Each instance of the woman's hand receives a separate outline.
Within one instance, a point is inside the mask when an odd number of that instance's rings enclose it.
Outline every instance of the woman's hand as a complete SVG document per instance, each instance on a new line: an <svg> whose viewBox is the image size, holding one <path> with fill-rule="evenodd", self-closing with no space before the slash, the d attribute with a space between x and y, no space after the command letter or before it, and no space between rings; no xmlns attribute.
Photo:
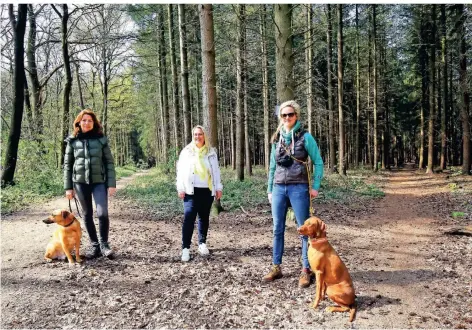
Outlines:
<svg viewBox="0 0 472 330"><path fill-rule="evenodd" d="M70 200L74 198L74 190L70 189L71 190L66 190L66 197L69 201Z"/></svg>
<svg viewBox="0 0 472 330"><path fill-rule="evenodd" d="M216 195L215 196L216 200L219 200L222 196L222 191L218 191L220 190L216 191Z"/></svg>
<svg viewBox="0 0 472 330"><path fill-rule="evenodd" d="M185 192L178 192L178 195L180 199L184 199L185 196Z"/></svg>
<svg viewBox="0 0 472 330"><path fill-rule="evenodd" d="M270 204L272 204L272 193L268 193L268 199Z"/></svg>
<svg viewBox="0 0 472 330"><path fill-rule="evenodd" d="M114 195L116 191L116 187L109 187L108 190L108 194L110 197Z"/></svg>
<svg viewBox="0 0 472 330"><path fill-rule="evenodd" d="M310 198L316 198L318 195L318 191L313 189L310 189Z"/></svg>

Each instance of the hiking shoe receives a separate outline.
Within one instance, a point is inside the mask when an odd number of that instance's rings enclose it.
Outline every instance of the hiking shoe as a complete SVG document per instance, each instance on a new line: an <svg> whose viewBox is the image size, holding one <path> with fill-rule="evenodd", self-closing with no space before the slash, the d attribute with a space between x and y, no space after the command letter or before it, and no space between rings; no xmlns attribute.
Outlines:
<svg viewBox="0 0 472 330"><path fill-rule="evenodd" d="M190 250L188 248L184 248L182 251L182 255L181 260L184 262L188 262L190 259Z"/></svg>
<svg viewBox="0 0 472 330"><path fill-rule="evenodd" d="M201 243L200 245L199 243L198 252L201 254L199 255L205 256L209 255L209 251L205 243Z"/></svg>
<svg viewBox="0 0 472 330"><path fill-rule="evenodd" d="M305 288L309 287L312 282L312 273L308 268L304 268L306 269L303 269L299 279L299 287L301 288Z"/></svg>
<svg viewBox="0 0 472 330"><path fill-rule="evenodd" d="M88 247L85 253L85 258L88 259L92 259L100 257L101 255L100 245L97 243L95 243Z"/></svg>
<svg viewBox="0 0 472 330"><path fill-rule="evenodd" d="M102 255L109 258L112 258L114 254L113 250L110 247L108 242L104 242L100 244L100 250Z"/></svg>
<svg viewBox="0 0 472 330"><path fill-rule="evenodd" d="M266 282L271 282L275 280L283 277L283 276L280 265L273 265L273 266L268 274L263 277L263 281Z"/></svg>

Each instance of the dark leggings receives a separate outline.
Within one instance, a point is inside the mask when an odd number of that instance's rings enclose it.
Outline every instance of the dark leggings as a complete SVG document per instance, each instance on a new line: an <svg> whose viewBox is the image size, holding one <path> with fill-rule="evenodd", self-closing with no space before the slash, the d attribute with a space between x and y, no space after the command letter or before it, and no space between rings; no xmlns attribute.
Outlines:
<svg viewBox="0 0 472 330"><path fill-rule="evenodd" d="M184 200L184 217L182 229L182 248L190 248L195 222L197 215L199 219L198 224L199 244L206 243L206 241L209 225L209 216L214 197L213 197L209 188L194 188L194 195L185 195Z"/></svg>
<svg viewBox="0 0 472 330"><path fill-rule="evenodd" d="M99 242L93 218L92 195L96 205L96 210L99 221L99 225L100 241L104 243L108 243L109 223L107 189L105 183L90 184L78 183L74 183L74 189L78 200L79 200L83 213L86 229L92 244L98 244Z"/></svg>

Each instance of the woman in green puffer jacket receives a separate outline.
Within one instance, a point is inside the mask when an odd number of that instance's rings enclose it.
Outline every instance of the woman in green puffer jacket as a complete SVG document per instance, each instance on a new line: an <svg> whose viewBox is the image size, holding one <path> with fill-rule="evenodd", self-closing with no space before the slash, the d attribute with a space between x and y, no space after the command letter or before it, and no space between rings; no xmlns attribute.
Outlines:
<svg viewBox="0 0 472 330"><path fill-rule="evenodd" d="M92 259L101 255L111 258L114 254L108 243L109 224L108 209L108 195L112 196L116 190L116 186L114 162L108 142L102 131L102 127L94 112L89 109L85 109L79 113L74 122L72 135L65 140L67 144L64 161L64 188L66 192L66 196L69 200L77 196L83 210L85 225L92 245L90 249L85 256ZM92 195L95 202L97 215L99 219L99 227L100 241L99 241L93 218Z"/></svg>

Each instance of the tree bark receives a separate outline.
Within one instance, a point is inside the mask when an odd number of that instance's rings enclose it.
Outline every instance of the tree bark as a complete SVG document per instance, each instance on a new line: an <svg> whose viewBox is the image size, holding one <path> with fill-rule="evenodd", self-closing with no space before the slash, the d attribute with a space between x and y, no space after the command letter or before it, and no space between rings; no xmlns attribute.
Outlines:
<svg viewBox="0 0 472 330"><path fill-rule="evenodd" d="M184 142L183 146L188 143L192 140L191 132L190 119L190 110L189 87L189 83L188 81L189 77L188 68L187 51L186 30L185 23L186 25L185 14L185 5L179 3L178 7L179 11L179 22L180 44L180 53L181 75L182 97L184 125L184 136L183 140Z"/></svg>
<svg viewBox="0 0 472 330"><path fill-rule="evenodd" d="M167 84L167 75L166 56L164 32L164 25L163 14L161 10L158 10L157 15L157 33L159 48L160 76L160 80L162 84L161 93L162 124L162 128L163 146L163 161L166 165L168 161L168 153L170 144L169 121L169 109L168 105Z"/></svg>
<svg viewBox="0 0 472 330"><path fill-rule="evenodd" d="M335 135L334 116L335 116L334 109L334 78L333 80L334 67L332 63L332 28L331 5L327 4L327 68L328 102L328 116L329 124L328 128L329 142L329 169L332 174L335 170L336 158L335 139Z"/></svg>
<svg viewBox="0 0 472 330"><path fill-rule="evenodd" d="M26 27L27 13L27 4L19 4L17 18L16 20L13 11L13 5L9 3L8 8L10 22L13 32L14 53L13 90L13 102L10 129L7 142L5 154L5 160L1 180L1 184L2 188L8 185L14 185L14 176L16 168L19 140L21 135L21 129L24 107L24 87L25 83L24 64L24 40Z"/></svg>
<svg viewBox="0 0 472 330"><path fill-rule="evenodd" d="M345 150L346 152L345 145L344 118L343 107L343 41L343 8L342 4L337 4L338 30L338 93L338 107L339 119L338 118L339 125L339 143L338 147L339 165L339 173L346 176Z"/></svg>
<svg viewBox="0 0 472 330"><path fill-rule="evenodd" d="M244 5L239 4L238 7L239 20L238 18L238 42L236 54L236 79L237 83L236 88L236 135L235 139L236 145L236 179L240 181L244 181L244 153L245 143L244 116L243 106L244 102L244 76L243 72L244 68L244 33L243 22L241 19L242 14L244 11Z"/></svg>
<svg viewBox="0 0 472 330"><path fill-rule="evenodd" d="M262 4L261 7L261 22L260 26L261 42L262 64L262 76L263 84L262 88L263 106L264 128L264 161L266 173L268 173L270 160L270 135L269 131L270 127L269 118L269 87L268 78L269 80L268 71L267 38L266 25L266 5Z"/></svg>
<svg viewBox="0 0 472 330"><path fill-rule="evenodd" d="M277 104L280 104L286 101L294 99L294 93L293 70L294 62L292 54L292 4L274 4L275 28L276 52L276 76Z"/></svg>
<svg viewBox="0 0 472 330"><path fill-rule="evenodd" d="M312 100L313 96L312 85L312 64L313 60L312 37L312 9L311 4L307 4L306 10L307 26L307 31L305 35L305 39L306 49L305 51L306 55L306 83L307 105L307 114L308 130L311 134L313 131L313 127Z"/></svg>
<svg viewBox="0 0 472 330"><path fill-rule="evenodd" d="M441 124L441 144L440 167L441 170L445 170L447 165L447 133L446 126L448 107L448 78L447 55L447 46L446 23L446 13L445 4L441 4L441 57L442 73L442 101Z"/></svg>
<svg viewBox="0 0 472 330"><path fill-rule="evenodd" d="M217 115L217 102L216 83L215 60L213 9L211 4L206 4L202 5L199 5L201 34L202 62L202 97L203 119L204 127L206 127L211 146L218 148ZM212 214L217 215L222 209L220 200L215 200L212 207Z"/></svg>
<svg viewBox="0 0 472 330"><path fill-rule="evenodd" d="M28 14L29 28L27 48L26 52L27 58L28 73L30 81L32 101L32 116L34 123L32 126L33 130L33 137L39 142L43 141L40 135L43 133L42 103L43 105L41 86L38 75L36 60L36 37L37 33L36 20L36 16L33 7L30 3L28 6Z"/></svg>
<svg viewBox="0 0 472 330"><path fill-rule="evenodd" d="M374 171L378 171L378 126L377 119L378 121L377 115L378 117L377 110L378 103L377 92L378 94L377 87L377 43L376 38L377 40L376 21L376 7L375 3L372 7L373 14L372 15L373 19L372 23L373 27L373 91L374 95L373 106L373 148L374 158L373 163L374 161L373 167Z"/></svg>
<svg viewBox="0 0 472 330"><path fill-rule="evenodd" d="M462 103L460 113L461 113L462 129L462 151L463 161L461 170L462 174L471 175L471 150L470 148L471 138L469 118L469 109L470 99L468 82L467 77L467 65L466 52L467 48L466 41L466 29L465 25L466 15L463 4L459 4L457 7L459 18L460 52L459 74L460 86L462 97Z"/></svg>
<svg viewBox="0 0 472 330"><path fill-rule="evenodd" d="M172 81L173 119L174 123L173 127L174 143L175 150L176 154L180 148L179 127L179 100L178 83L177 70L175 50L175 41L173 23L173 5L168 3L168 19L169 41L169 47L171 63Z"/></svg>
<svg viewBox="0 0 472 330"><path fill-rule="evenodd" d="M360 149L359 151L360 143L359 139L360 121L360 69L359 46L359 33L358 10L358 6L356 3L356 122L355 135L354 158L354 166L357 167L359 166L359 157Z"/></svg>
<svg viewBox="0 0 472 330"><path fill-rule="evenodd" d="M426 173L433 174L434 158L434 128L436 112L435 83L436 85L436 58L435 54L436 50L435 44L436 32L436 5L433 3L431 11L431 29L430 44L429 69L430 73L429 86L429 106L428 135L428 155L427 168Z"/></svg>

